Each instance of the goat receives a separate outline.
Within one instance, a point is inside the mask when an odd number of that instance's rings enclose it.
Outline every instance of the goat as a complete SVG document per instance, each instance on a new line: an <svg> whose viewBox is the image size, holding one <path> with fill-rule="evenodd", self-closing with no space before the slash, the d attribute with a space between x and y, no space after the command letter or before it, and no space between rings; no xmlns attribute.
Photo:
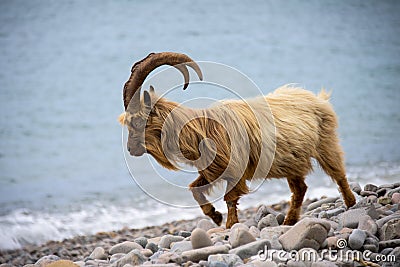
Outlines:
<svg viewBox="0 0 400 267"><path fill-rule="evenodd" d="M337 184L347 207L355 205L355 198L351 191L346 178L343 154L336 132L337 118L329 100L330 95L323 90L317 95L300 88L284 86L267 95L247 100L233 100L223 101L212 107L205 109L193 109L157 96L152 86L140 96L141 86L150 72L162 65L170 65L182 72L185 81L184 90L189 84L189 74L187 66L191 67L202 81L202 73L199 66L189 57L183 54L168 52L150 54L145 58L133 65L130 78L124 85L123 96L125 111L119 118L120 123L127 126L129 132L127 148L132 156L140 156L147 152L154 157L159 164L168 169L177 170L176 162L191 164L198 169L199 177L190 184L189 188L205 215L209 216L217 225L221 225L223 217L205 197L210 191L217 181L227 181L227 188L224 197L228 210L226 225L227 229L238 222L237 207L240 197L249 192L246 182L253 179L286 178L292 194L289 209L284 221L284 225L293 225L298 221L304 196L307 189L305 177L312 169L311 158L315 158L323 169ZM247 147L246 152L241 151L241 146ZM269 108L264 110L265 102Z"/></svg>

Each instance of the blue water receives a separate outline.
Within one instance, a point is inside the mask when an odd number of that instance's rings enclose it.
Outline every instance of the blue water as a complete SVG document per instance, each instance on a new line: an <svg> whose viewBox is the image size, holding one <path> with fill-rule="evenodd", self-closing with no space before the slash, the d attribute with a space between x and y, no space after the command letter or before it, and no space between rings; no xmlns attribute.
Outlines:
<svg viewBox="0 0 400 267"><path fill-rule="evenodd" d="M130 176L124 160L121 128L115 120L122 110L122 86L129 76L131 65L151 52L172 51L186 53L196 60L221 62L240 70L254 81L265 94L284 84L296 83L316 93L323 87L333 91L332 102L339 116L340 126L339 132L345 152L349 179L361 182L386 183L400 180L400 88L400 1L288 1L254 1L247 3L228 1L37 1L5 1L0 3L0 249L18 247L22 245L124 227L136 227L200 215L200 209L180 209L163 205L144 194L135 184ZM244 198L243 207L288 199L290 194L285 181L269 181L256 193ZM310 196L326 194L337 194L336 187L319 170L309 177ZM177 199L192 196L163 192L157 180L147 174L148 164L137 158L135 170L140 173L162 193ZM196 176L164 171L165 175L190 182ZM188 99L195 94L192 87L185 91ZM206 97L214 97L211 90L201 92Z"/></svg>

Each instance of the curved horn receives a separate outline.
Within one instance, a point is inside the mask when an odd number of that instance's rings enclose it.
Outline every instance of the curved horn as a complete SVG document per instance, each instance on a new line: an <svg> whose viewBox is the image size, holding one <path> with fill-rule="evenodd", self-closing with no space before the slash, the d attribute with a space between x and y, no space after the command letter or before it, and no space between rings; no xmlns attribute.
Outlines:
<svg viewBox="0 0 400 267"><path fill-rule="evenodd" d="M184 54L169 52L163 52L161 53L151 53L145 58L139 61L134 64L131 70L131 75L127 82L125 83L123 91L123 98L125 110L126 110L130 101L134 96L133 103L134 107L139 107L140 101L140 90L142 85L144 81L151 71L162 65L170 65L175 67L183 74L185 83L183 88L186 89L189 83L189 73L186 66L190 67L195 71L201 81L203 78L202 73L199 66L194 62L191 58Z"/></svg>

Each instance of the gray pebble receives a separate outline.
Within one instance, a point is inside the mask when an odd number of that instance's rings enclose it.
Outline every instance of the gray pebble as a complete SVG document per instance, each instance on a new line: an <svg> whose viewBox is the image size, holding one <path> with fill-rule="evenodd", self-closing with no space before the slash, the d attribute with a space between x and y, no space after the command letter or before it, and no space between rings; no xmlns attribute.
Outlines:
<svg viewBox="0 0 400 267"><path fill-rule="evenodd" d="M362 190L360 185L358 184L360 183L354 182L350 182L349 185L351 190L356 193L359 194L360 194L360 193Z"/></svg>
<svg viewBox="0 0 400 267"><path fill-rule="evenodd" d="M238 256L234 254L216 254L214 255L210 255L208 258L208 265L211 267L225 266L232 267L239 264L243 264L243 263L242 259Z"/></svg>
<svg viewBox="0 0 400 267"><path fill-rule="evenodd" d="M100 247L96 247L89 256L90 259L97 259L104 260L108 258L108 256L105 251L104 248Z"/></svg>
<svg viewBox="0 0 400 267"><path fill-rule="evenodd" d="M278 222L273 214L269 214L264 217L258 222L258 229L260 229L260 230L266 227L272 227L279 226Z"/></svg>
<svg viewBox="0 0 400 267"><path fill-rule="evenodd" d="M228 240L229 242L232 246L232 248L235 248L252 242L256 240L255 238L246 228L242 227L237 227L233 229L232 229ZM264 218L260 221L261 222Z"/></svg>
<svg viewBox="0 0 400 267"><path fill-rule="evenodd" d="M174 242L172 246L171 247L171 252L182 253L184 251L188 251L193 249L191 241L181 241L177 242Z"/></svg>
<svg viewBox="0 0 400 267"><path fill-rule="evenodd" d="M167 248L169 249L172 242L178 242L183 240L184 238L182 236L164 235L160 240L158 244L159 247L163 248Z"/></svg>
<svg viewBox="0 0 400 267"><path fill-rule="evenodd" d="M143 237L139 237L135 239L134 238L134 242L135 242L142 246L142 248L145 248L148 242L147 238Z"/></svg>
<svg viewBox="0 0 400 267"><path fill-rule="evenodd" d="M134 249L124 256L115 262L110 266L115 267L122 267L126 264L131 264L135 266L144 263L147 259L141 254L139 250L135 249Z"/></svg>
<svg viewBox="0 0 400 267"><path fill-rule="evenodd" d="M202 247L212 246L213 244L208 234L204 230L200 228L197 228L192 232L191 237L191 242L193 249L204 248Z"/></svg>
<svg viewBox="0 0 400 267"><path fill-rule="evenodd" d="M191 236L191 232L187 231L179 231L178 233L178 237L179 236L185 237L183 238L190 237Z"/></svg>
<svg viewBox="0 0 400 267"><path fill-rule="evenodd" d="M366 191L370 191L375 192L378 190L378 186L368 183L370 184L366 184L364 187L365 192Z"/></svg>
<svg viewBox="0 0 400 267"><path fill-rule="evenodd" d="M197 228L204 229L202 230L207 231L213 228L219 227L215 224L215 223L208 219L201 219L197 224Z"/></svg>
<svg viewBox="0 0 400 267"><path fill-rule="evenodd" d="M350 248L355 249L360 249L363 245L366 238L366 234L363 230L355 229L354 229L350 235L349 238L349 244Z"/></svg>
<svg viewBox="0 0 400 267"><path fill-rule="evenodd" d="M210 246L192 250L183 252L182 257L184 261L190 261L197 262L201 260L208 260L208 256L210 255L217 254L227 254L230 248L226 245L220 245L218 246Z"/></svg>
<svg viewBox="0 0 400 267"><path fill-rule="evenodd" d="M245 259L258 254L259 251L265 249L265 247L271 247L270 241L266 240L259 240L244 245L236 248L229 251L230 254L234 254L238 255L241 259Z"/></svg>
<svg viewBox="0 0 400 267"><path fill-rule="evenodd" d="M125 253L125 254L133 250L133 249L137 249L139 250L143 248L138 244L135 242L127 241L125 241L121 243L115 245L110 248L109 253L111 255L118 253Z"/></svg>
<svg viewBox="0 0 400 267"><path fill-rule="evenodd" d="M154 253L158 251L159 249L158 245L152 242L148 242L145 248L148 249L149 249Z"/></svg>
<svg viewBox="0 0 400 267"><path fill-rule="evenodd" d="M321 207L322 204L333 203L339 198L337 197L328 197L330 198L325 198L314 202L308 205L307 210L308 211L314 210L315 209L319 207Z"/></svg>

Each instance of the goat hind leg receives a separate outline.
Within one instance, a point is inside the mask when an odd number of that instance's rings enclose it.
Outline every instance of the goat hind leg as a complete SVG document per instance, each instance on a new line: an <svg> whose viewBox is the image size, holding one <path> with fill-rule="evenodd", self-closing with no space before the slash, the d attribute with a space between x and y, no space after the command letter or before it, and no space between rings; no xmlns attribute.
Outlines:
<svg viewBox="0 0 400 267"><path fill-rule="evenodd" d="M228 210L228 214L227 218L226 227L227 229L232 227L234 224L239 222L238 218L237 211L238 200L240 199L241 195L248 193L248 188L246 184L244 179L241 179L235 184L228 182L227 188L227 192L224 197L224 201L226 201L227 206Z"/></svg>
<svg viewBox="0 0 400 267"><path fill-rule="evenodd" d="M289 210L286 216L283 224L286 225L293 225L298 221L304 196L306 192L307 188L307 186L304 181L304 177L303 177L297 176L299 177L288 177L287 179L289 187L292 193Z"/></svg>
<svg viewBox="0 0 400 267"><path fill-rule="evenodd" d="M204 194L204 192L208 192L211 186L205 178L201 175L198 178L189 185L190 190L192 193L194 198L200 206L200 207L205 215L209 216L217 225L221 225L222 221L223 218L221 213L215 210L215 208L206 198Z"/></svg>

